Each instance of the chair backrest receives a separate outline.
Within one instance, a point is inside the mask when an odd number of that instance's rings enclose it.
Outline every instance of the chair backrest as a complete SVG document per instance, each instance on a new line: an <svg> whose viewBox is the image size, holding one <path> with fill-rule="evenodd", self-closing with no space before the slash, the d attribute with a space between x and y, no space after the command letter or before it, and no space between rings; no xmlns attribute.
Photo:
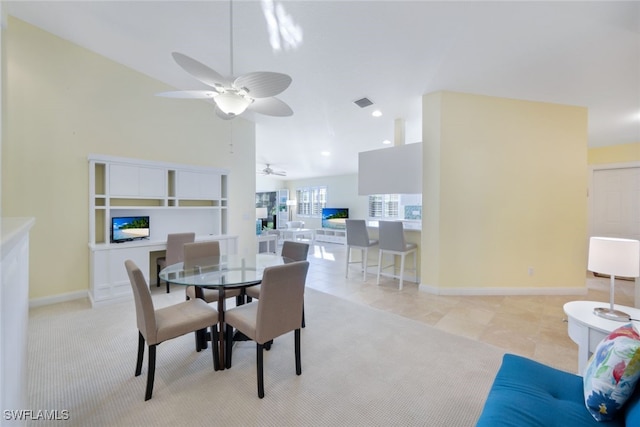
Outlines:
<svg viewBox="0 0 640 427"><path fill-rule="evenodd" d="M398 251L402 252L406 250L405 238L404 237L403 223L399 221L379 221L379 247L383 250Z"/></svg>
<svg viewBox="0 0 640 427"><path fill-rule="evenodd" d="M303 308L303 299L305 283L309 265L309 261L299 261L287 264L265 268L262 280L256 320L256 342L262 344L283 334L301 327Z"/></svg>
<svg viewBox="0 0 640 427"><path fill-rule="evenodd" d="M346 225L347 245L365 247L369 246L370 241L367 229L365 220L353 219L346 219Z"/></svg>
<svg viewBox="0 0 640 427"><path fill-rule="evenodd" d="M303 261L307 259L308 255L309 248L309 244L300 242L289 241L284 241L281 253L282 257L288 258L294 261Z"/></svg>
<svg viewBox="0 0 640 427"><path fill-rule="evenodd" d="M286 223L286 227L289 229L304 228L304 222L302 221L289 221Z"/></svg>
<svg viewBox="0 0 640 427"><path fill-rule="evenodd" d="M175 264L184 260L183 253L183 248L186 243L191 243L195 241L195 232L188 232L186 233L178 233L168 234L167 237L166 264L169 265Z"/></svg>
<svg viewBox="0 0 640 427"><path fill-rule="evenodd" d="M218 264L220 256L221 255L219 241L206 241L202 242L188 243L184 245L184 269L192 268L198 265L202 266Z"/></svg>
<svg viewBox="0 0 640 427"><path fill-rule="evenodd" d="M136 310L137 328L150 345L157 344L157 331L154 306L147 283L141 271L132 260L126 260L125 265L133 291Z"/></svg>

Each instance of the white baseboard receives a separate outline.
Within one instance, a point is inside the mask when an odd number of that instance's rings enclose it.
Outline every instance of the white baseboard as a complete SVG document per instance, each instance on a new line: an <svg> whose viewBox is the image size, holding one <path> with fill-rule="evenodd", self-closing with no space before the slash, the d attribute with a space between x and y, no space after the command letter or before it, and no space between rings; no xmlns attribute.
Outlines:
<svg viewBox="0 0 640 427"><path fill-rule="evenodd" d="M83 291L79 291L62 294L46 297L31 299L29 301L29 308L48 305L63 302L85 298L89 297L87 289Z"/></svg>
<svg viewBox="0 0 640 427"><path fill-rule="evenodd" d="M419 291L437 295L462 296L507 296L544 295L586 295L588 291L586 287L582 288L568 287L527 287L523 288L509 287L486 287L474 288L470 287L466 288L443 288L430 285L420 284Z"/></svg>

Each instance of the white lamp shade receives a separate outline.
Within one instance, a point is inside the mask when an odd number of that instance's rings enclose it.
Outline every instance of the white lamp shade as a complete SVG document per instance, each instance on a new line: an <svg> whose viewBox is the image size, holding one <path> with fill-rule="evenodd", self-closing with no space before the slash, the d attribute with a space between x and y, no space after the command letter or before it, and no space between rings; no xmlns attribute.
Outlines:
<svg viewBox="0 0 640 427"><path fill-rule="evenodd" d="M636 277L640 276L640 241L628 239L601 237L591 237L589 246L588 269L590 271L614 276L631 277Z"/></svg>
<svg viewBox="0 0 640 427"><path fill-rule="evenodd" d="M256 218L258 219L267 218L268 216L267 208L265 207L261 207L263 208L256 208Z"/></svg>
<svg viewBox="0 0 640 427"><path fill-rule="evenodd" d="M232 92L226 92L218 95L214 98L216 103L220 109L226 114L231 115L238 115L243 113L247 108L251 102L250 100L242 96Z"/></svg>

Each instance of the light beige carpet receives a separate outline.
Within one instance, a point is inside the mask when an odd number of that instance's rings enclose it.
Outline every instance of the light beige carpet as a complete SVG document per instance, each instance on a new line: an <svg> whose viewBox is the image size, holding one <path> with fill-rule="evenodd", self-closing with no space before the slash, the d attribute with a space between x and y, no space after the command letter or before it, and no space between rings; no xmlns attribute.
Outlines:
<svg viewBox="0 0 640 427"><path fill-rule="evenodd" d="M158 345L154 397L145 403L146 358L142 376L134 377L137 344L133 301L92 309L84 301L33 309L30 314L29 337L29 410L69 410L70 420L56 425L91 426L253 426L368 426L379 425L462 426L467 427L475 425L504 352L489 345L439 331L424 324L308 289L305 298L307 328L302 330L302 375L296 377L292 333L277 339L270 352L265 352L265 399L258 399L256 389L255 346L253 342L236 343L233 352L233 367L228 370L213 372L211 350L195 353L193 336L189 335ZM182 300L184 294L175 290L170 294L156 293L153 298L158 307ZM29 425L46 426L46 421L33 421Z"/></svg>

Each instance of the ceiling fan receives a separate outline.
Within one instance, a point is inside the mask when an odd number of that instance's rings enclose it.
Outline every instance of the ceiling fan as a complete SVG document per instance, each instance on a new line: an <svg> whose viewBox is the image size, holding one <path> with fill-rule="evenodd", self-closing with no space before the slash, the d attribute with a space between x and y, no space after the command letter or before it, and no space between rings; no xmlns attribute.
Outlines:
<svg viewBox="0 0 640 427"><path fill-rule="evenodd" d="M257 172L263 175L271 175L282 176L286 176L286 171L277 171L271 168L269 163L265 165L267 166L263 169Z"/></svg>
<svg viewBox="0 0 640 427"><path fill-rule="evenodd" d="M180 67L200 81L211 87L213 90L196 90L174 91L158 93L157 96L172 98L208 99L215 103L215 111L218 116L226 120L233 119L247 110L266 115L282 117L293 115L293 111L287 104L274 96L286 90L292 81L289 75L273 72L252 72L233 79L233 8L230 0L230 73L232 77L228 79L206 65L186 55L176 52L172 53L174 60Z"/></svg>

